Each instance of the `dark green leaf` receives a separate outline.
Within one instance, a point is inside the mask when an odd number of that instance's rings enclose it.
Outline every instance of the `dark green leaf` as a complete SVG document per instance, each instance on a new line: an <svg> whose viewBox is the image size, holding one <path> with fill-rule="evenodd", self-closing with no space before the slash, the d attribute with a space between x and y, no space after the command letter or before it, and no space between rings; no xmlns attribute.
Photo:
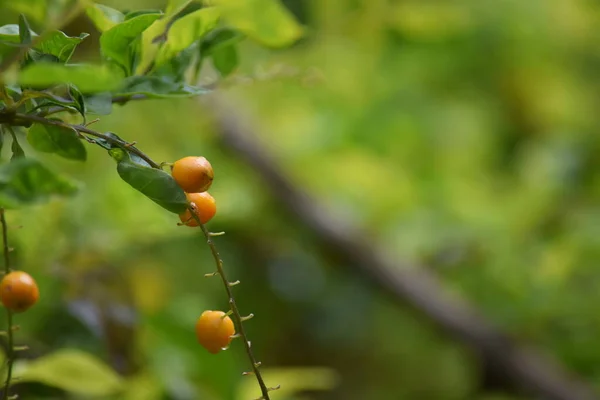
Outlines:
<svg viewBox="0 0 600 400"><path fill-rule="evenodd" d="M69 85L69 92L74 102L76 108L82 116L85 122L86 107L86 104L84 98L84 97L77 87L73 85Z"/></svg>
<svg viewBox="0 0 600 400"><path fill-rule="evenodd" d="M234 71L237 67L239 62L238 57L237 49L235 45L230 45L226 46L221 46L212 50L211 55L214 67L216 68L223 77L228 75Z"/></svg>
<svg viewBox="0 0 600 400"><path fill-rule="evenodd" d="M142 94L148 97L153 98L186 97L191 97L211 92L207 89L191 86L186 84L173 82L169 77L150 76L132 76L123 81L124 86L118 91L116 95L121 96L132 96L138 94Z"/></svg>
<svg viewBox="0 0 600 400"><path fill-rule="evenodd" d="M161 14L145 14L134 17L114 26L102 34L100 38L101 49L104 56L113 60L125 68L128 73L131 69L130 56L130 51L129 46L138 36L156 20L161 17Z"/></svg>
<svg viewBox="0 0 600 400"><path fill-rule="evenodd" d="M112 94L109 92L102 92L92 95L84 96L84 100L86 105L86 112L91 114L104 115L109 115L112 111Z"/></svg>
<svg viewBox="0 0 600 400"><path fill-rule="evenodd" d="M70 83L76 85L83 93L102 92L107 91L117 88L122 76L119 71L104 65L91 65L87 64L75 65L66 65L43 63L37 63L27 66L20 74L18 80L21 85L39 88L45 88L56 84L65 83Z"/></svg>
<svg viewBox="0 0 600 400"><path fill-rule="evenodd" d="M213 0L213 4L221 11L223 17L230 25L244 33L253 39L267 46L274 47L281 47L290 45L300 38L303 34L303 30L293 16L279 0L254 0L250 1L228 0Z"/></svg>
<svg viewBox="0 0 600 400"><path fill-rule="evenodd" d="M32 40L31 30L28 22L26 18L23 14L19 14L19 30L20 42L23 44L30 44Z"/></svg>
<svg viewBox="0 0 600 400"><path fill-rule="evenodd" d="M47 200L50 196L57 195L73 195L77 190L77 186L73 183L49 170L37 160L22 157L0 166L0 207L13 208L23 205L35 203Z"/></svg>
<svg viewBox="0 0 600 400"><path fill-rule="evenodd" d="M106 6L101 4L93 3L86 8L86 14L94 24L99 31L103 32L124 21L125 19L124 14L117 10Z"/></svg>
<svg viewBox="0 0 600 400"><path fill-rule="evenodd" d="M202 42L200 50L202 55L209 55L215 50L224 47L237 44L239 42L244 39L245 36L239 32L231 29L224 28L211 32Z"/></svg>
<svg viewBox="0 0 600 400"><path fill-rule="evenodd" d="M118 162L117 169L120 177L131 186L162 207L171 212L179 214L185 211L187 207L187 200L184 192L170 174L161 170L142 166L132 161L128 153L124 149L116 148L109 151L109 154Z"/></svg>
<svg viewBox="0 0 600 400"><path fill-rule="evenodd" d="M60 31L56 30L50 32L46 35L43 36L43 40L39 43L35 45L35 49L45 54L49 54L55 56L60 62L65 63L70 59L77 45L81 43L85 38L89 36L87 33L83 33L76 37L71 37Z"/></svg>
<svg viewBox="0 0 600 400"><path fill-rule="evenodd" d="M11 149L12 152L11 161L14 161L20 158L24 158L25 154L22 148L19 143L17 138L13 131L11 131L12 140Z"/></svg>
<svg viewBox="0 0 600 400"><path fill-rule="evenodd" d="M33 148L42 152L55 153L65 158L80 161L85 161L87 155L86 150L77 133L74 129L66 127L51 125L46 125L35 123L29 130L27 137L28 141Z"/></svg>
<svg viewBox="0 0 600 400"><path fill-rule="evenodd" d="M156 56L155 65L160 66L171 59L215 28L219 20L220 15L217 9L213 7L199 9L176 20L169 29L166 41L159 50Z"/></svg>

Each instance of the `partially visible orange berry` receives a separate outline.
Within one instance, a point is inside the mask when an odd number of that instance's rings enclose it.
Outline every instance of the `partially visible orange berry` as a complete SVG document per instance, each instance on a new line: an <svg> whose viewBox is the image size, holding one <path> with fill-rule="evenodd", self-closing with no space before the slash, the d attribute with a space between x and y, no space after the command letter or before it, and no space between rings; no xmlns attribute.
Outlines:
<svg viewBox="0 0 600 400"><path fill-rule="evenodd" d="M200 193L186 193L186 197L191 204L195 211L196 216L198 217L202 224L205 224L213 218L216 213L216 203L214 198L207 192ZM193 218L189 209L179 215L181 222L186 225L192 227L197 227L198 225L197 221Z"/></svg>
<svg viewBox="0 0 600 400"><path fill-rule="evenodd" d="M229 345L235 332L235 328L232 319L221 311L216 311L208 310L203 312L197 321L195 327L196 335L199 343L211 353L216 354Z"/></svg>
<svg viewBox="0 0 600 400"><path fill-rule="evenodd" d="M16 312L24 312L36 303L39 298L39 289L34 279L28 274L22 271L13 271L3 277L2 281L0 283L0 299L5 307L10 310Z"/></svg>
<svg viewBox="0 0 600 400"><path fill-rule="evenodd" d="M175 180L184 191L190 193L196 193L203 192L209 189L214 178L214 171L209 161L204 157L197 157L187 156L175 162L172 167L172 175Z"/></svg>

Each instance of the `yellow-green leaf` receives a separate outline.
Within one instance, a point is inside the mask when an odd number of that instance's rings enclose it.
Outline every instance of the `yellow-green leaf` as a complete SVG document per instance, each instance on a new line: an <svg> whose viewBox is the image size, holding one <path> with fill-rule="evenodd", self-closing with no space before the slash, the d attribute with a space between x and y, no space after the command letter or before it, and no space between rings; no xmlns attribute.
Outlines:
<svg viewBox="0 0 600 400"><path fill-rule="evenodd" d="M287 46L293 43L301 37L303 33L303 29L290 12L277 0L213 0L213 3L220 9L221 14L225 21L245 34L249 37L267 46L274 47L282 47Z"/></svg>
<svg viewBox="0 0 600 400"><path fill-rule="evenodd" d="M20 365L19 382L38 382L70 392L91 396L107 396L114 395L123 389L123 379L103 362L89 353L74 349L63 349L24 364Z"/></svg>
<svg viewBox="0 0 600 400"><path fill-rule="evenodd" d="M100 4L92 3L86 9L86 14L94 24L99 31L103 32L108 30L114 26L124 21L125 15L117 10Z"/></svg>
<svg viewBox="0 0 600 400"><path fill-rule="evenodd" d="M38 88L45 88L56 84L67 83L74 84L82 92L100 92L113 90L117 88L122 77L114 68L110 68L106 66L85 64L81 65L64 65L52 63L37 63L31 64L22 71L18 78L18 82L22 85Z"/></svg>
<svg viewBox="0 0 600 400"><path fill-rule="evenodd" d="M167 36L167 40L159 50L154 65L158 66L168 61L202 37L215 28L219 20L219 12L215 7L201 9L191 13L175 21L170 28Z"/></svg>

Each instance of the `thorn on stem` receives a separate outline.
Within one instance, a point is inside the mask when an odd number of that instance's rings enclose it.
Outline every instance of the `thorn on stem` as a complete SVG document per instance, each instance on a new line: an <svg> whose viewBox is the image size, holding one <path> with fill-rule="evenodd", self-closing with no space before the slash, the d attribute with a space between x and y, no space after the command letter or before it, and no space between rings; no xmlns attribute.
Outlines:
<svg viewBox="0 0 600 400"><path fill-rule="evenodd" d="M29 350L29 347L25 345L21 346L13 346L13 351L15 351L16 352Z"/></svg>
<svg viewBox="0 0 600 400"><path fill-rule="evenodd" d="M254 364L255 368L258 368L263 364L259 361Z"/></svg>
<svg viewBox="0 0 600 400"><path fill-rule="evenodd" d="M16 331L20 330L20 325L13 325L11 328L12 331Z"/></svg>
<svg viewBox="0 0 600 400"><path fill-rule="evenodd" d="M231 287L235 286L241 283L239 282L241 281L237 280L233 282L228 282L228 285Z"/></svg>
<svg viewBox="0 0 600 400"><path fill-rule="evenodd" d="M248 316L241 317L241 321L244 322L253 318L254 316L254 314L250 313L252 314L246 315Z"/></svg>
<svg viewBox="0 0 600 400"><path fill-rule="evenodd" d="M225 232L223 231L219 232L209 232L209 236L213 237L216 236L221 236L225 235Z"/></svg>
<svg viewBox="0 0 600 400"><path fill-rule="evenodd" d="M248 371L244 371L246 372L242 372L242 376L245 376L254 375L254 372Z"/></svg>
<svg viewBox="0 0 600 400"><path fill-rule="evenodd" d="M271 391L275 391L280 389L281 387L281 386L279 383L278 385L274 387L270 387L266 390L270 392Z"/></svg>
<svg viewBox="0 0 600 400"><path fill-rule="evenodd" d="M241 337L241 334L237 333L235 334L230 336L231 339L235 339Z"/></svg>
<svg viewBox="0 0 600 400"><path fill-rule="evenodd" d="M215 272L204 274L204 277L209 278L209 277L213 277L220 274L218 273L220 272L216 271Z"/></svg>

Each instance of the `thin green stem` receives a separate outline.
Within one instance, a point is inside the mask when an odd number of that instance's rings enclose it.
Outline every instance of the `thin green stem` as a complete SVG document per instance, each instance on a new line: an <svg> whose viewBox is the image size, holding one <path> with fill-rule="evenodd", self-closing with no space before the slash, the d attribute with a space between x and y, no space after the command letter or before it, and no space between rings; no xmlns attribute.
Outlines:
<svg viewBox="0 0 600 400"><path fill-rule="evenodd" d="M37 115L15 113L14 118L15 122L29 121L52 126L56 126L74 129L81 134L82 133L102 139L109 143L113 144L124 149L129 152L138 156L141 158L154 168L160 169L160 165L153 161L153 160L140 150L126 141L119 140L96 131L82 125L73 124L69 124L59 120L48 119Z"/></svg>
<svg viewBox="0 0 600 400"><path fill-rule="evenodd" d="M2 395L2 399L5 400L9 398L9 392L12 376L14 360L13 324L12 317L12 313L7 307L6 311L7 319L7 355L6 353L7 361L7 374ZM10 271L10 266L8 238L8 232L4 209L0 207L0 223L2 228L4 263L4 272L6 276Z"/></svg>

